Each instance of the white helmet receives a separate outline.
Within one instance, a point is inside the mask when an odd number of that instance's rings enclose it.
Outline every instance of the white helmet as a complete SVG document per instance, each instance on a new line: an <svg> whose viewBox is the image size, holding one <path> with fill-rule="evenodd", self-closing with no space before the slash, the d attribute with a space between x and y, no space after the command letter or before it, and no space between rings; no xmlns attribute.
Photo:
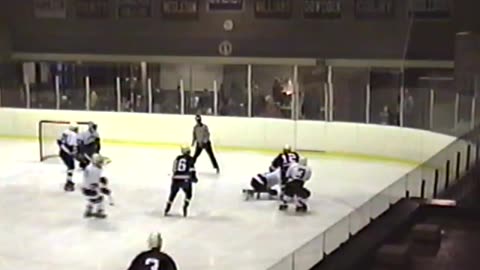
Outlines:
<svg viewBox="0 0 480 270"><path fill-rule="evenodd" d="M91 160L92 163L97 166L102 166L104 163L104 158L99 154L93 154Z"/></svg>
<svg viewBox="0 0 480 270"><path fill-rule="evenodd" d="M163 241L162 237L160 233L151 233L148 238L147 243L148 241L148 247L151 249L156 249L161 250L163 242Z"/></svg>
<svg viewBox="0 0 480 270"><path fill-rule="evenodd" d="M288 144L286 144L285 146L284 144L283 151L284 153L288 153L292 151L292 147Z"/></svg>
<svg viewBox="0 0 480 270"><path fill-rule="evenodd" d="M307 166L308 160L307 158L303 157L301 158L300 158L298 163L301 164L299 165Z"/></svg>
<svg viewBox="0 0 480 270"><path fill-rule="evenodd" d="M76 132L78 131L78 124L75 122L70 122L69 126L69 130Z"/></svg>
<svg viewBox="0 0 480 270"><path fill-rule="evenodd" d="M181 147L181 152L183 155L190 154L190 150L191 151L189 146L185 145Z"/></svg>

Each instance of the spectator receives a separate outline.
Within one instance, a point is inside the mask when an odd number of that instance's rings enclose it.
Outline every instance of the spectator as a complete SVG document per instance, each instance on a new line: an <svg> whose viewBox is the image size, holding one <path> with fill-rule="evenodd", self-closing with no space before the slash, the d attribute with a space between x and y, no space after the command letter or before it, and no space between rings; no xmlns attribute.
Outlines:
<svg viewBox="0 0 480 270"><path fill-rule="evenodd" d="M272 88L273 102L278 103L282 103L283 97L283 87L281 82L279 78L275 78L273 84Z"/></svg>
<svg viewBox="0 0 480 270"><path fill-rule="evenodd" d="M282 118L283 116L281 111L278 105L277 105L272 97L273 96L267 95L265 98L265 107L263 112L261 116L263 117L274 118Z"/></svg>
<svg viewBox="0 0 480 270"><path fill-rule="evenodd" d="M394 125L395 123L395 114L391 112L390 108L386 105L385 105L380 113L380 124L385 125Z"/></svg>
<svg viewBox="0 0 480 270"><path fill-rule="evenodd" d="M98 96L96 91L94 90L91 91L90 100L90 108L91 110L95 110L97 106L98 100Z"/></svg>

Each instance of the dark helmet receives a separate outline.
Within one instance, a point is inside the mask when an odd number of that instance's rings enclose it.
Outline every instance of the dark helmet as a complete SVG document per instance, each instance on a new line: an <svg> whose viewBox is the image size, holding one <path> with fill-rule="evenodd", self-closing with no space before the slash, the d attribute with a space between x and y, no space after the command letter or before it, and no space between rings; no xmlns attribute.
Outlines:
<svg viewBox="0 0 480 270"><path fill-rule="evenodd" d="M96 124L93 122L89 122L88 125L89 130L91 130L96 131L97 129L97 124Z"/></svg>

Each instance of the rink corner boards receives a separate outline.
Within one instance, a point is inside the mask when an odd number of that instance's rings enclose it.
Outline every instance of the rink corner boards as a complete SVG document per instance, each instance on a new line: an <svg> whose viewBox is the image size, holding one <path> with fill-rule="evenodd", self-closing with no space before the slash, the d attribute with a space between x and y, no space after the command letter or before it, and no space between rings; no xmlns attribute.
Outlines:
<svg viewBox="0 0 480 270"><path fill-rule="evenodd" d="M321 151L315 151L300 149L297 151L302 155L303 155L309 158L324 159L333 159L354 160L366 162L396 164L410 166L418 166L422 163L411 160L387 157L375 155L369 155L356 153ZM178 144L167 143L149 142L128 141L112 140L107 139L102 142L107 145L126 147L136 147L155 148L169 150L179 148ZM270 155L274 155L278 153L279 149L255 149L243 147L238 147L218 146L214 148L220 152L249 152L257 154ZM19 136L6 136L0 135L0 140L33 141L37 140L37 137ZM433 169L434 167L426 165L421 166Z"/></svg>

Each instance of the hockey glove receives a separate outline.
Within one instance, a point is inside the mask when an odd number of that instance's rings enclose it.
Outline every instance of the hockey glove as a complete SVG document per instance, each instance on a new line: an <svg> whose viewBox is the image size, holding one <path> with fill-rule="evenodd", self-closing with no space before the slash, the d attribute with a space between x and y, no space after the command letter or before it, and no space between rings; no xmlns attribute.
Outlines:
<svg viewBox="0 0 480 270"><path fill-rule="evenodd" d="M108 185L108 179L105 177L101 177L100 179L100 183L104 185L104 186Z"/></svg>
<svg viewBox="0 0 480 270"><path fill-rule="evenodd" d="M111 191L107 188L104 187L100 188L100 192L105 195L109 196L111 195Z"/></svg>

